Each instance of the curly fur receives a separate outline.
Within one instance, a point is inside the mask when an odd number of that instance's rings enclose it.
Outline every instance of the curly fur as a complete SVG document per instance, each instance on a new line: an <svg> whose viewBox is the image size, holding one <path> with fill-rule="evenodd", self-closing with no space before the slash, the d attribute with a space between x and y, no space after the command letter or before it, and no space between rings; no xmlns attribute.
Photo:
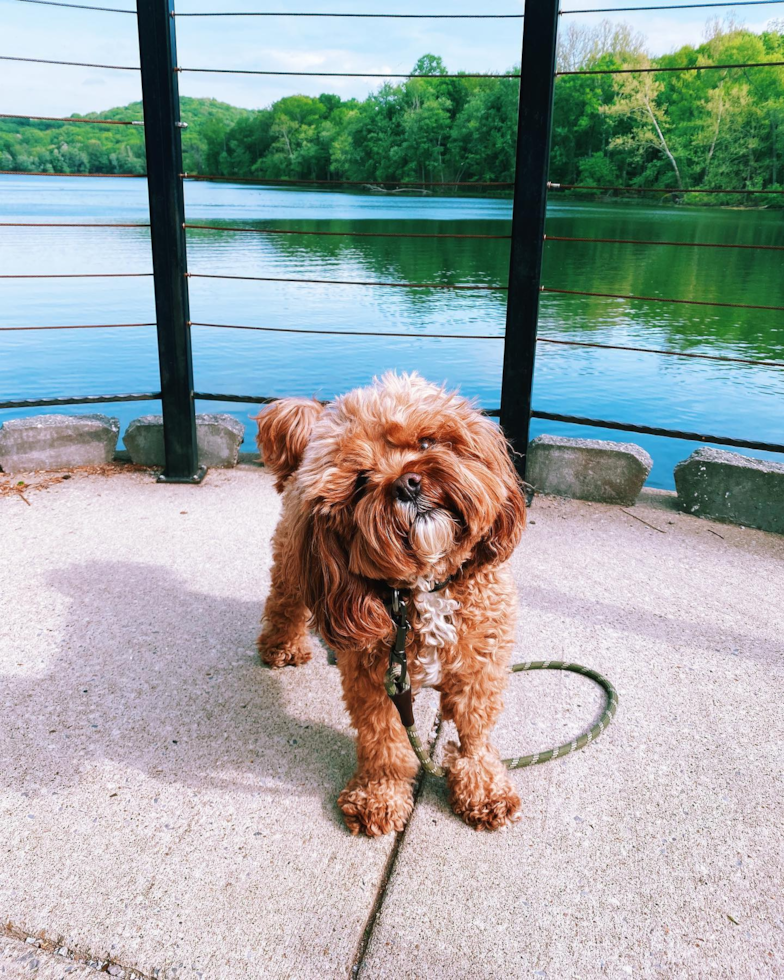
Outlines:
<svg viewBox="0 0 784 980"><path fill-rule="evenodd" d="M408 658L414 690L431 683L440 692L442 715L456 724L461 745L448 747L450 799L455 812L476 828L494 829L516 818L521 802L489 738L501 709L513 639L516 596L507 562L519 540L525 521L525 503L502 431L461 396L411 375L388 374L368 387L355 390L326 405L301 399L283 399L258 415L260 450L283 492L283 513L274 536L272 582L259 643L262 659L272 667L303 663L310 658L309 624L337 651L344 699L357 733L357 771L338 800L349 830L373 836L401 829L410 814L417 761L382 683L393 626L383 600L388 585L412 589L412 630ZM394 480L413 471L422 478L417 502L399 501L393 491ZM428 593L431 583L451 579L443 593Z"/></svg>

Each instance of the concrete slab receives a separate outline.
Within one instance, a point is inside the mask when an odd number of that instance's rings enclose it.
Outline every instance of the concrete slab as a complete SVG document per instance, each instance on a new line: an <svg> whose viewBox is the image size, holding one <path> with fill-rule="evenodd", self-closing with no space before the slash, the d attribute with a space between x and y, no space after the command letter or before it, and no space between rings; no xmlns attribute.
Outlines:
<svg viewBox="0 0 784 980"><path fill-rule="evenodd" d="M564 437L544 434L535 438L529 445L527 480L537 492L590 501L629 505L634 504L652 467L653 461L649 454L637 444L592 439Z"/></svg>
<svg viewBox="0 0 784 980"><path fill-rule="evenodd" d="M229 414L200 414L196 414L196 429L199 464L209 467L235 467L239 458L239 449L244 437L244 425ZM148 466L165 466L165 456L162 415L146 415L131 421L123 436L123 440L132 461L137 464Z"/></svg>
<svg viewBox="0 0 784 980"><path fill-rule="evenodd" d="M406 831L359 975L366 979L488 980L500 977L599 978L771 978L784 976L784 925L780 893L784 860L784 755L783 751L784 641L781 627L784 545L777 537L698 521L665 509L673 495L657 495L657 507L638 506L628 513L610 506L537 498L527 533L514 559L521 596L519 659L570 659L593 666L612 678L621 695L617 720L596 744L572 756L513 774L524 801L524 817L515 828L494 835L474 833L451 816L442 784L430 778ZM600 694L587 680L572 675L536 673L513 677L496 741L505 756L552 746L587 729L600 709Z"/></svg>
<svg viewBox="0 0 784 980"><path fill-rule="evenodd" d="M355 962L365 980L516 977L771 978L784 974L780 894L784 856L782 748L784 541L777 536L701 520L672 510L674 494L648 494L632 509L537 497L515 565L521 590L520 657L578 659L608 674L621 692L619 716L601 741L572 757L514 774L526 802L522 823L495 835L473 833L450 812L442 786L429 778L395 856L395 839L352 839L343 828L333 800L352 769L352 747L336 674L322 651L303 669L272 673L258 666L253 645L268 580L269 538L279 509L268 473L243 465L233 471L211 471L202 486L156 485L148 474L80 475L46 489L0 498L2 537L0 643L0 931L11 937L0 958L2 980L30 977L18 960L20 938L36 937L39 976L62 947L74 972L94 962L111 975L165 980L348 977ZM527 673L513 679L497 741L504 755L551 746L591 724L601 697L585 678Z"/></svg>
<svg viewBox="0 0 784 980"><path fill-rule="evenodd" d="M748 526L784 535L784 464L752 458L736 453L709 447L701 447L675 466L674 475L680 509L688 513L724 522Z"/></svg>
<svg viewBox="0 0 784 980"><path fill-rule="evenodd" d="M158 485L145 473L107 477L79 475L48 490L26 492L29 505L17 497L0 498L2 536L0 644L0 921L5 931L65 947L77 962L97 960L152 978L347 977L384 874L395 839L353 839L344 828L334 801L353 768L352 738L340 696L338 673L321 650L307 667L273 672L259 666L254 643L268 581L269 539L279 508L269 474L249 468L211 472L203 486Z"/></svg>
<svg viewBox="0 0 784 980"><path fill-rule="evenodd" d="M25 471L48 471L75 467L104 465L112 461L119 435L119 419L101 414L90 414L77 416L51 414L9 420L0 424L0 467L6 473L14 474Z"/></svg>

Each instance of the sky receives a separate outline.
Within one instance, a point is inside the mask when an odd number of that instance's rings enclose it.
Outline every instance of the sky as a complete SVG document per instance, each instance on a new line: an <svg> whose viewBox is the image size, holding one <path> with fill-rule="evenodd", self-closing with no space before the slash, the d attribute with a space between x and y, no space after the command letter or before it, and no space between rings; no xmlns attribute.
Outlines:
<svg viewBox="0 0 784 980"><path fill-rule="evenodd" d="M423 53L441 54L450 71L502 71L520 63L522 21L512 20L480 21L377 20L281 17L270 18L216 17L183 17L177 21L178 59L182 67L217 67L274 70L408 72ZM0 0L0 55L139 66L135 15L45 6L16 0ZM141 98L138 72L5 62L0 61L0 112L57 116L109 109ZM708 20L729 14L757 32L773 19L784 17L784 1L760 6L729 5L725 8L585 14L566 12L599 7L638 7L685 0L562 0L563 19L590 25L605 19L626 23L646 36L651 54L668 52L686 43L701 43ZM261 108L284 96L296 93L316 95L323 91L362 98L380 83L377 79L280 78L181 73L180 95L212 97L246 108ZM430 13L522 13L525 0L395 0L394 8L373 0L179 0L177 13L213 11L303 11ZM134 10L133 0L70 0L76 2Z"/></svg>

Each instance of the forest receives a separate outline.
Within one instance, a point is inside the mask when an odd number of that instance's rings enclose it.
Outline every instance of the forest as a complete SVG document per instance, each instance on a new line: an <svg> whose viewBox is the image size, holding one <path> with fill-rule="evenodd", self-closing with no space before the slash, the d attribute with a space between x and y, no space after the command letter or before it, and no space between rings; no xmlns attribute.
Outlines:
<svg viewBox="0 0 784 980"><path fill-rule="evenodd" d="M508 182L514 178L518 83L508 72L478 77L446 77L447 67L439 56L426 54L414 66L411 77L400 84L384 83L363 100L343 99L333 94L287 96L264 109L249 111L210 99L182 98L184 164L186 172L231 178L347 180L365 182ZM550 179L558 183L623 187L781 190L784 113L784 70L783 66L699 71L559 76L556 80ZM595 28L569 27L559 40L559 69L564 71L784 62L784 21L773 21L758 35L727 19L707 24L703 43L654 58L646 51L645 39L625 25L605 22ZM0 119L0 170L99 173L143 173L145 169L142 128ZM782 206L784 195L677 195L670 199L698 203ZM94 114L93 118L142 119L141 103Z"/></svg>

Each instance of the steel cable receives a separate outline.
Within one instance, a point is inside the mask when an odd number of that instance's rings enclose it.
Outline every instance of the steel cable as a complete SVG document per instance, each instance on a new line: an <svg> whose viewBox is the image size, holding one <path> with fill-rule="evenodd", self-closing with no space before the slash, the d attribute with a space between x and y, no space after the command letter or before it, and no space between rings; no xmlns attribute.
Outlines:
<svg viewBox="0 0 784 980"><path fill-rule="evenodd" d="M537 342L559 345L622 351L627 352L638 352L669 356L715 361L784 368L784 361L733 357L728 355L714 355L638 347L634 346L607 344L541 337L537 337Z"/></svg>
<svg viewBox="0 0 784 980"><path fill-rule="evenodd" d="M439 74L431 73L427 74L397 73L297 71L238 69L218 68L203 68L179 67L174 70L179 72L233 74L261 76L310 77L371 78L385 79L390 78L403 79L426 78L453 79L479 78L490 79L518 79L522 76L518 73L495 74L485 73L447 73ZM13 59L17 60L32 60L30 59Z"/></svg>
<svg viewBox="0 0 784 980"><path fill-rule="evenodd" d="M206 225L185 223L183 227L187 229L194 229L259 234L343 237L425 239L471 239L510 240L512 235L467 234L429 233L360 232L356 231L322 231L287 229L275 229Z"/></svg>
<svg viewBox="0 0 784 980"><path fill-rule="evenodd" d="M185 273L187 278L275 282L359 286L373 286L399 288L426 289L444 289L468 291L507 291L509 286L493 285L422 283L408 283L373 281L331 280L304 278L248 276L239 275L192 273Z"/></svg>
<svg viewBox="0 0 784 980"><path fill-rule="evenodd" d="M153 277L154 273L148 272L146 273L53 273L31 274L0 274L0 280L23 279L70 279L93 278L122 278Z"/></svg>
<svg viewBox="0 0 784 980"><path fill-rule="evenodd" d="M157 400L161 400L161 391L156 392L89 396L65 396L41 399L17 399L0 401L0 409L25 409L35 407L92 404Z"/></svg>
<svg viewBox="0 0 784 980"><path fill-rule="evenodd" d="M106 324L51 325L33 326L22 326L4 327L0 328L0 332L23 331L56 330L87 329L108 329L125 328L148 327L158 325L154 322L149 323Z"/></svg>
<svg viewBox="0 0 784 980"><path fill-rule="evenodd" d="M147 174L137 173L110 173L50 172L27 171L7 170L0 170L0 175L42 176L49 177L71 177L90 178L94 177L103 178L146 178Z"/></svg>
<svg viewBox="0 0 784 980"><path fill-rule="evenodd" d="M34 121L54 121L68 124L72 123L81 124L111 125L128 126L142 126L145 124L140 120L136 121L106 120L101 119L37 116L33 116L16 113L0 113L0 119L18 119Z"/></svg>
<svg viewBox="0 0 784 980"><path fill-rule="evenodd" d="M124 66L88 63L24 57L0 55L0 60L7 61L68 66L84 67L104 69L135 71L140 71L139 66Z"/></svg>
<svg viewBox="0 0 784 980"><path fill-rule="evenodd" d="M738 0L734 3L727 0L721 2L657 5L633 7L621 7L599 8L576 10L563 10L559 12L562 16L586 14L628 12L667 10L679 10L724 7L739 7L778 4L784 2L784 0Z"/></svg>
<svg viewBox="0 0 784 980"><path fill-rule="evenodd" d="M784 190L778 189L738 189L716 188L676 188L670 187L658 188L604 185L583 185L548 182L548 190L583 190L608 192L613 191L643 193L655 193L684 195L689 194L721 194L734 195L757 194L784 194Z"/></svg>
<svg viewBox="0 0 784 980"><path fill-rule="evenodd" d="M209 323L192 321L189 325L194 326L224 329L233 329L276 333L339 336L391 337L417 339L490 340L504 340L504 334L446 334L399 332L272 327L245 325ZM627 346L544 337L538 336L536 342L559 345L647 353L678 357L776 367L784 367L784 362L760 359L741 358L724 355L714 355Z"/></svg>
<svg viewBox="0 0 784 980"><path fill-rule="evenodd" d="M57 0L16 0L16 2L32 3L34 4L86 10L136 15L136 11L117 8L61 2L57 2Z"/></svg>
<svg viewBox="0 0 784 980"><path fill-rule="evenodd" d="M379 180L350 180L338 178L323 179L307 178L281 178L247 177L205 174L183 173L180 178L190 180L216 181L276 185L320 185L333 186L342 185L349 186L384 187L388 186L414 188L435 186L456 187L514 187L513 182L485 181L401 181Z"/></svg>
<svg viewBox="0 0 784 980"><path fill-rule="evenodd" d="M679 247L716 248L731 249L764 250L784 251L784 246L780 245L745 244L723 243L695 242L660 240L642 240L580 237L558 236L544 234L545 241L584 243L622 244L653 246L657 245Z"/></svg>
<svg viewBox="0 0 784 980"><path fill-rule="evenodd" d="M602 298L609 298L633 301L641 301L716 307L768 311L784 312L784 306L773 306L687 299L682 299L622 294L614 294L598 292L562 289L540 286L541 293L575 295Z"/></svg>
<svg viewBox="0 0 784 980"><path fill-rule="evenodd" d="M276 327L212 323L191 321L191 326L225 329L232 329L276 333L318 335L343 336L388 337L416 339L454 339L477 340L504 340L503 335L447 334L433 334L419 335L408 332L388 332L353 330L342 330Z"/></svg>
<svg viewBox="0 0 784 980"><path fill-rule="evenodd" d="M175 13L175 17L255 17L326 18L381 19L429 19L452 20L524 20L523 14L421 14L375 13L326 12L296 12L274 11L269 12L249 11L227 11L223 12L189 12ZM782 0L768 0L768 2L782 2Z"/></svg>
<svg viewBox="0 0 784 980"><path fill-rule="evenodd" d="M0 227L50 228L149 228L150 224L132 223L81 223L59 222L0 222Z"/></svg>
<svg viewBox="0 0 784 980"><path fill-rule="evenodd" d="M784 65L784 61L736 63L684 66L674 66L668 67L656 66L609 69L595 69L561 70L555 72L555 77L576 76L605 75L663 73L690 71L716 70L750 68L777 67Z"/></svg>
<svg viewBox="0 0 784 980"><path fill-rule="evenodd" d="M732 437L720 436L630 423L626 423L535 410L530 413L532 418L548 421L553 421L592 427L598 427L618 431L639 433L704 443L711 443L771 452L784 453L784 445L753 440L745 440Z"/></svg>

